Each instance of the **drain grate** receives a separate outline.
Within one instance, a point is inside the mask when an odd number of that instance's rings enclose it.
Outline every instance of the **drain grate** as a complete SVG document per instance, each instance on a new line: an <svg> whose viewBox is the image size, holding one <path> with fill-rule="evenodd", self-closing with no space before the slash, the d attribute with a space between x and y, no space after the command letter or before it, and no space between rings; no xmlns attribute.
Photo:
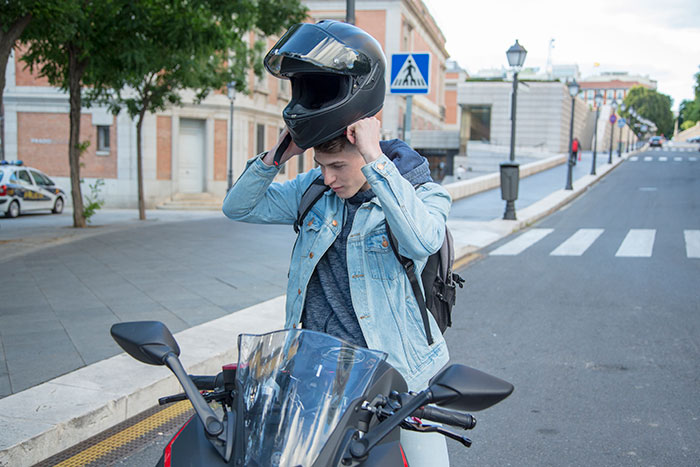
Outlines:
<svg viewBox="0 0 700 467"><path fill-rule="evenodd" d="M148 410L121 423L116 426L47 459L35 465L34 467L86 467L111 465L162 436L162 434L182 425L194 413L190 401L181 401L163 408L158 406Z"/></svg>

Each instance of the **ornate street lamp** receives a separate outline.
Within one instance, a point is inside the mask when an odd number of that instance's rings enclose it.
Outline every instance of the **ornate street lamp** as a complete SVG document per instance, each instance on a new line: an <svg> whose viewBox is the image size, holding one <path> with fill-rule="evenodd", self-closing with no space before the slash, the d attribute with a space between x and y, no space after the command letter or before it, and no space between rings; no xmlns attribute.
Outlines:
<svg viewBox="0 0 700 467"><path fill-rule="evenodd" d="M235 88L235 81L232 81L227 84L227 94L230 101L230 122L229 141L228 174L227 173L228 190L230 190L232 186L233 182L233 173L232 169L233 159L233 121L234 103L236 91Z"/></svg>
<svg viewBox="0 0 700 467"><path fill-rule="evenodd" d="M574 79L567 84L569 92L571 96L571 117L570 121L569 144L569 156L567 178L565 189L568 190L573 190L572 181L572 174L573 166L575 163L575 158L572 147L573 139L573 126L574 122L575 100L580 88L579 84Z"/></svg>
<svg viewBox="0 0 700 467"><path fill-rule="evenodd" d="M503 219L510 220L516 220L516 215L514 203L518 196L519 172L519 163L515 162L515 141L516 113L518 78L518 72L522 69L527 53L526 49L521 46L516 39L515 44L509 48L506 52L508 63L514 69L511 109L511 131L510 152L509 161L500 164L501 187L502 199L506 201L506 207Z"/></svg>
<svg viewBox="0 0 700 467"><path fill-rule="evenodd" d="M618 157L621 157L622 147L623 143L622 142L622 130L624 126L624 119L621 114L621 121L622 122L618 123L619 129L618 151ZM620 113L624 112L626 110L626 106L624 102L623 101L620 105Z"/></svg>
<svg viewBox="0 0 700 467"><path fill-rule="evenodd" d="M594 137L593 158L591 171L590 175L596 175L596 168L597 146L597 132L600 107L603 101L603 95L597 90L594 99L596 109L596 113L594 129Z"/></svg>
<svg viewBox="0 0 700 467"><path fill-rule="evenodd" d="M612 111L611 120L610 118L611 128L611 132L609 148L609 155L608 164L612 164L612 156L613 138L615 119L614 121L613 117L615 114L618 105L616 99L611 102Z"/></svg>

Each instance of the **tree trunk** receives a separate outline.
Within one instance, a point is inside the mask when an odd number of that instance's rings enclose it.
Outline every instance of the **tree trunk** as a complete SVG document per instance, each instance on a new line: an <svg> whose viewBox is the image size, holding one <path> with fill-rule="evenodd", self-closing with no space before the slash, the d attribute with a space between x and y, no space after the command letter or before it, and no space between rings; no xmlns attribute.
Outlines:
<svg viewBox="0 0 700 467"><path fill-rule="evenodd" d="M87 63L87 59L79 60L78 57L79 52L73 44L68 44L67 48L69 56L69 89L70 111L69 160L70 167L71 189L73 208L73 220L75 228L82 228L86 227L86 220L84 214L84 209L81 189L80 166L80 158L82 150L80 146L81 89L81 82Z"/></svg>
<svg viewBox="0 0 700 467"><path fill-rule="evenodd" d="M146 220L144 197L143 182L142 159L142 125L145 112L145 105L143 109L139 114L137 122L137 176L138 198L139 220Z"/></svg>
<svg viewBox="0 0 700 467"><path fill-rule="evenodd" d="M6 69L10 53L18 39L31 20L31 14L19 18L9 27L8 31L3 33L0 29L0 142L0 160L5 160L5 135L3 95L6 82Z"/></svg>

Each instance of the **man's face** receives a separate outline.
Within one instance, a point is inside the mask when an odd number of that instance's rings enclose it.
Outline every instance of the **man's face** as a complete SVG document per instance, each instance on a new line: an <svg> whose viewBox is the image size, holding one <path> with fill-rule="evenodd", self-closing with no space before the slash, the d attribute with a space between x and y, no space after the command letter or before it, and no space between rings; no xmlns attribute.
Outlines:
<svg viewBox="0 0 700 467"><path fill-rule="evenodd" d="M360 191L364 191L370 187L361 169L366 164L365 161L354 145L346 144L345 148L341 151L336 153L315 152L315 159L321 168L325 184L335 191L337 196L343 199L349 199Z"/></svg>

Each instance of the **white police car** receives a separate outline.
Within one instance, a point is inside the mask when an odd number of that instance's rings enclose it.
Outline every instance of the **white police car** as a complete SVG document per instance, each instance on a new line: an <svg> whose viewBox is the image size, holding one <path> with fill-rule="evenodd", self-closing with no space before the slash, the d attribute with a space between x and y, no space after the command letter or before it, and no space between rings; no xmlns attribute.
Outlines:
<svg viewBox="0 0 700 467"><path fill-rule="evenodd" d="M4 213L5 217L17 217L20 213L39 210L49 210L57 214L62 213L66 200L66 193L59 187L46 175L37 169L23 166L22 161L0 161L0 213Z"/></svg>

